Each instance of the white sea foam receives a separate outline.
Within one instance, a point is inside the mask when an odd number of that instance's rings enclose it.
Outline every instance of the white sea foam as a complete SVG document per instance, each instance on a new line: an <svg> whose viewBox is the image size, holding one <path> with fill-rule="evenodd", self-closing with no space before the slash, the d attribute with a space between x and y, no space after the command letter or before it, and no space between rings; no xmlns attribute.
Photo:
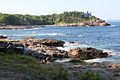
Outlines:
<svg viewBox="0 0 120 80"><path fill-rule="evenodd" d="M64 35L66 34L58 33L47 33L46 35L56 36L57 35Z"/></svg>
<svg viewBox="0 0 120 80"><path fill-rule="evenodd" d="M43 33L42 35L41 33L38 33L34 31L33 32L31 32L31 34L27 33L27 34L12 34L12 35L7 35L7 36L18 36L18 37L30 36L30 37L33 37L33 36L65 36L65 34L62 34L62 33L46 33L45 34ZM28 35L29 34L29 35Z"/></svg>
<svg viewBox="0 0 120 80"><path fill-rule="evenodd" d="M39 28L32 28L28 29L21 29L24 30L32 30L41 29Z"/></svg>
<svg viewBox="0 0 120 80"><path fill-rule="evenodd" d="M77 42L72 42L74 43L69 42L65 42L64 47L57 47L58 49L68 51L71 49L73 49L78 47L82 48L89 47L91 46L85 44L81 44Z"/></svg>
<svg viewBox="0 0 120 80"><path fill-rule="evenodd" d="M111 25L111 27L114 27L118 25L116 25Z"/></svg>
<svg viewBox="0 0 120 80"><path fill-rule="evenodd" d="M71 58L64 58L66 59L59 60L55 60L55 62L64 63L62 62L67 62L71 60Z"/></svg>
<svg viewBox="0 0 120 80"><path fill-rule="evenodd" d="M78 35L79 37L83 37L85 35Z"/></svg>
<svg viewBox="0 0 120 80"><path fill-rule="evenodd" d="M38 33L34 31L33 30L32 34Z"/></svg>

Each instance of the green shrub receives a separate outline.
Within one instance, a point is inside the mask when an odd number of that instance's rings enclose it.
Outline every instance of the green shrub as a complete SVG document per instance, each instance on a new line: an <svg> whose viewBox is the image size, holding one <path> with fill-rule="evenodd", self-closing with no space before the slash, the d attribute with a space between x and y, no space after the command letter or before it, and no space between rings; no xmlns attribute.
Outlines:
<svg viewBox="0 0 120 80"><path fill-rule="evenodd" d="M55 76L53 80L68 80L67 77L68 73L69 75L68 71L64 70L65 69L61 67L58 71L56 77Z"/></svg>
<svg viewBox="0 0 120 80"><path fill-rule="evenodd" d="M79 75L78 79L81 80L104 80L98 73L90 72L86 72L82 73L81 75Z"/></svg>

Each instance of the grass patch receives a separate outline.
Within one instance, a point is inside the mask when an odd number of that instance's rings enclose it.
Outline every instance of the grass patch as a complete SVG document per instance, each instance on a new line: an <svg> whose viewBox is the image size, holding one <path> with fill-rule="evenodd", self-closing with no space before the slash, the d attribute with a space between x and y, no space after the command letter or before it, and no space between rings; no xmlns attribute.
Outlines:
<svg viewBox="0 0 120 80"><path fill-rule="evenodd" d="M85 72L83 73L80 75L79 75L78 79L81 80L106 80L102 78L98 73L90 72Z"/></svg>
<svg viewBox="0 0 120 80"><path fill-rule="evenodd" d="M5 69L15 71L19 71L23 73L30 73L31 76L33 73L37 75L41 75L39 76L46 78L48 80L67 80L67 71L63 68L60 66L59 65L53 66L49 64L41 64L39 63L39 59L32 58L31 56L22 55L14 54L11 53L11 54L0 52L0 69Z"/></svg>
<svg viewBox="0 0 120 80"><path fill-rule="evenodd" d="M14 54L10 54L0 53L0 62L9 63L23 63L28 64L39 63L39 60L31 57L29 56L22 55Z"/></svg>
<svg viewBox="0 0 120 80"><path fill-rule="evenodd" d="M53 79L54 80L68 80L67 76L69 75L68 71L64 70L65 69L61 67L57 72L56 78L55 76Z"/></svg>

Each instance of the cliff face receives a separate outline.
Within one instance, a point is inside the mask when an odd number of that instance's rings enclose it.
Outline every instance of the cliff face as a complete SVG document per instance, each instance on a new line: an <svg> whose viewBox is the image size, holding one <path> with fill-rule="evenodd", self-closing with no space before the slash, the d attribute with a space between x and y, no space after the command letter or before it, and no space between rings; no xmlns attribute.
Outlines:
<svg viewBox="0 0 120 80"><path fill-rule="evenodd" d="M55 26L59 26L72 27L81 27L94 26L112 26L106 22L105 21L98 18L94 18L96 19L92 19L88 21L81 22L68 24L55 24Z"/></svg>

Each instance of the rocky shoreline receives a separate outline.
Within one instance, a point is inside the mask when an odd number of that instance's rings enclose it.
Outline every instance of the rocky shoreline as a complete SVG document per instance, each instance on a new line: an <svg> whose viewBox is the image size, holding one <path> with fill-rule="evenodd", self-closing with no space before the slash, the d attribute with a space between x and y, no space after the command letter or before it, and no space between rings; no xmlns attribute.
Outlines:
<svg viewBox="0 0 120 80"><path fill-rule="evenodd" d="M102 20L98 18L94 19L93 19L89 21L80 22L76 23L66 24L56 24L52 26L56 26L67 27L87 27L92 26L90 27L95 26L101 26L99 27L107 26L111 26L111 24L109 24L103 20Z"/></svg>
<svg viewBox="0 0 120 80"><path fill-rule="evenodd" d="M111 26L111 24L109 24L103 20L102 20L98 18L94 19L93 19L89 21L80 22L76 23L69 23L71 24L64 23L60 24L48 25L38 25L30 26L32 25L28 26L14 26L10 25L6 26L8 25L4 26L0 26L0 29L6 29L10 30L15 29L29 29L42 27L49 26L53 26L66 27L90 27L88 26L94 27L101 26L99 27L107 26Z"/></svg>
<svg viewBox="0 0 120 80"><path fill-rule="evenodd" d="M15 29L31 29L36 28L45 27L42 25L38 25L30 26L32 25L28 26L14 26L10 25L12 26L0 26L0 29L6 29L10 30Z"/></svg>
<svg viewBox="0 0 120 80"><path fill-rule="evenodd" d="M109 55L109 53L105 52L102 51L94 48L88 47L90 48L78 48L72 49L68 51L60 50L56 47L60 46L58 47L64 47L64 41L53 39L34 39L31 37L24 37L24 39L18 40L14 40L6 38L8 37L2 36L0 38L0 52L14 51L17 54L28 56L31 56L33 59L36 58L40 61L40 63L38 63L44 67L48 66L53 68L52 69L52 70L56 70L60 67L62 67L71 74L73 75L71 76L66 73L64 75L68 76L67 77L67 80L78 80L78 76L77 78L76 76L80 75L85 72L90 72L99 73L100 76L106 80L119 80L120 78L120 64L118 63L103 62L101 63L93 62L95 63L83 63L78 61L74 62L60 63L53 62L58 59L70 58L74 59L79 58L77 59L83 60L99 58L108 57ZM14 63L6 64L4 62L0 64L0 79L10 80L8 79L17 80L32 80L33 75L35 78L35 80L49 80L48 77L44 77L40 75L34 73L26 72L27 71L22 72L21 70L9 70L5 68L12 66L13 65L19 65L18 68L20 65L18 63ZM42 67L37 68L32 66L34 70L37 69L41 68ZM25 65L23 62L22 65ZM49 79L52 80L54 79ZM46 72L45 74L47 74ZM61 72L60 74L62 74ZM51 71L51 68L50 69Z"/></svg>
<svg viewBox="0 0 120 80"><path fill-rule="evenodd" d="M18 40L14 40L1 38L0 41L0 51L5 51L10 49L16 51L16 53L21 54L29 55L30 56L40 59L41 63L54 62L54 60L58 59L71 58L79 58L83 60L93 59L97 58L101 58L109 56L110 55L106 52L101 51L103 50L99 50L94 48L88 47L90 48L80 48L72 49L69 51L61 50L56 47L63 47L65 42L63 41L52 39L34 39L31 37L24 37L24 39Z"/></svg>

